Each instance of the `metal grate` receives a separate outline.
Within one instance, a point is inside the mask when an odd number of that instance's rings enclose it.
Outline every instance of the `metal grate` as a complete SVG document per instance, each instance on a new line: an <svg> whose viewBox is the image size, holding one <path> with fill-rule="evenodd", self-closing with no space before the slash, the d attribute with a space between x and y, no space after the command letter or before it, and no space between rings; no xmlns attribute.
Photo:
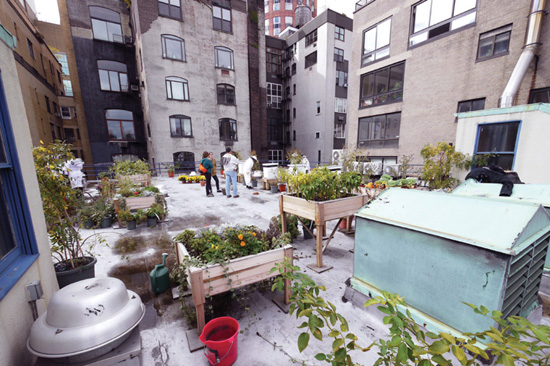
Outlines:
<svg viewBox="0 0 550 366"><path fill-rule="evenodd" d="M513 258L510 264L510 269L508 277L502 309L503 317L506 318L512 316L520 315L525 311L536 301L544 267L550 239L550 237L546 236L537 241L519 255Z"/></svg>

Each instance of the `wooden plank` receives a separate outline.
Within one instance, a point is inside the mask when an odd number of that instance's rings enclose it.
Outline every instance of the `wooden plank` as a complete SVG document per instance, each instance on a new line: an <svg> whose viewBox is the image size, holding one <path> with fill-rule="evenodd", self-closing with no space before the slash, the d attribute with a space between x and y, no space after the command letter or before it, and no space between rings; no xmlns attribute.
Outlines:
<svg viewBox="0 0 550 366"><path fill-rule="evenodd" d="M232 271L228 270L227 272L213 276L207 271L203 269L203 276L204 282L210 282L216 281L220 279L226 279L231 277L233 279L241 277L246 276L248 272L253 271L257 268L266 264L272 263L272 267L268 269L270 270L276 263L282 262L282 258L281 260L274 260L270 262L266 262L253 266L241 269L240 271Z"/></svg>
<svg viewBox="0 0 550 366"><path fill-rule="evenodd" d="M229 268L228 272L233 272L260 265L266 262L280 262L284 260L284 250L286 248L279 248L257 254L231 260L228 264L224 265L218 264L206 266L202 269L205 273L204 276L217 277L226 274L227 270L224 268Z"/></svg>
<svg viewBox="0 0 550 366"><path fill-rule="evenodd" d="M197 322L197 327L201 333L205 324L204 307L205 297L202 285L203 280L202 275L202 271L193 271L187 272L190 280L193 302L196 308Z"/></svg>
<svg viewBox="0 0 550 366"><path fill-rule="evenodd" d="M291 293L291 280L289 279L285 279L284 282L284 303L289 305ZM289 263L292 267L293 263L293 249L292 247L290 248L286 248L285 251L285 258L288 258L289 262ZM287 268L286 270L285 268L285 273L288 272Z"/></svg>

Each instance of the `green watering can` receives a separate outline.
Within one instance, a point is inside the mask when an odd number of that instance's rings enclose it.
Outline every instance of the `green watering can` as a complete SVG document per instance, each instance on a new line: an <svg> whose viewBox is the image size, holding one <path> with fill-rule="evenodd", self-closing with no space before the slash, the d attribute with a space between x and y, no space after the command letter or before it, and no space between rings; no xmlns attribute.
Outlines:
<svg viewBox="0 0 550 366"><path fill-rule="evenodd" d="M170 288L169 271L165 264L166 258L168 255L167 253L163 253L162 264L157 264L150 274L151 287L153 292L157 294L164 292Z"/></svg>

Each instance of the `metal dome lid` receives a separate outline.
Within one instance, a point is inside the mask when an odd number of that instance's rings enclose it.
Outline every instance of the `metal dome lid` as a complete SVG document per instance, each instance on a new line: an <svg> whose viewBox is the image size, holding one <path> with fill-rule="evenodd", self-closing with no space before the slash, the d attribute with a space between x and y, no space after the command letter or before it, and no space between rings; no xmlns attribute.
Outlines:
<svg viewBox="0 0 550 366"><path fill-rule="evenodd" d="M97 349L126 335L138 325L145 313L145 308L139 296L132 291L127 290L123 282L115 278L93 278L80 281L63 288L53 295L46 311L33 323L27 345L29 351L38 356L48 358L56 358L73 356Z"/></svg>

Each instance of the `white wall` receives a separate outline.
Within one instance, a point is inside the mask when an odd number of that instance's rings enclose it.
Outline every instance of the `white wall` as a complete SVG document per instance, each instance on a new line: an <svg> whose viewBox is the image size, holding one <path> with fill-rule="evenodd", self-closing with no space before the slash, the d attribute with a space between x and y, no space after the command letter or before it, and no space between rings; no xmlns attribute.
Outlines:
<svg viewBox="0 0 550 366"><path fill-rule="evenodd" d="M470 154L474 154L478 125L484 123L514 121L521 121L513 170L517 172L521 180L525 183L550 183L550 169L548 169L550 161L550 104L533 104L501 109L495 109L459 114L457 129L456 146L457 150ZM463 180L467 171L456 177Z"/></svg>

